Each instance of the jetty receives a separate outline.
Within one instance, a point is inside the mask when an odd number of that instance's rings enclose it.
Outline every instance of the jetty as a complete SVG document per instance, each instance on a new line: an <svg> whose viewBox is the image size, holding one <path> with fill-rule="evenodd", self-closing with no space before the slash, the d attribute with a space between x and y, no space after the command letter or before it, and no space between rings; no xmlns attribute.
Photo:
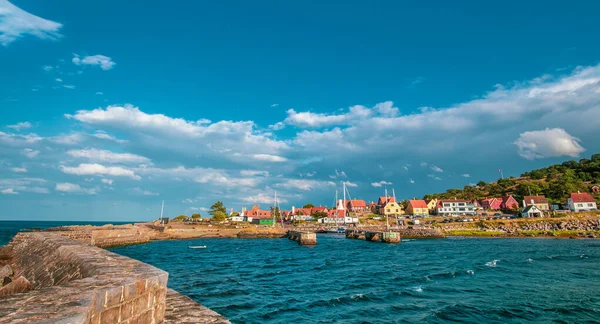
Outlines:
<svg viewBox="0 0 600 324"><path fill-rule="evenodd" d="M345 233L346 238L353 239L357 239L369 241L373 242L392 243L400 243L401 241L400 233L393 231L370 231L354 229L347 229Z"/></svg>
<svg viewBox="0 0 600 324"><path fill-rule="evenodd" d="M317 240L316 233L300 231L289 231L288 234L288 239L293 240L297 241L300 245L315 245L317 244Z"/></svg>

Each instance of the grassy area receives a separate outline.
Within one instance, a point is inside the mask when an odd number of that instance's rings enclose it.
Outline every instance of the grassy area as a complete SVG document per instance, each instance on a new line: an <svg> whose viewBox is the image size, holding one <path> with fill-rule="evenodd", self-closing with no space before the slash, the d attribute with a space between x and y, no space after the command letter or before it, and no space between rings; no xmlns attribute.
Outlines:
<svg viewBox="0 0 600 324"><path fill-rule="evenodd" d="M505 232L497 231L471 230L446 230L445 232L447 236L466 236L487 237L503 236L506 234Z"/></svg>

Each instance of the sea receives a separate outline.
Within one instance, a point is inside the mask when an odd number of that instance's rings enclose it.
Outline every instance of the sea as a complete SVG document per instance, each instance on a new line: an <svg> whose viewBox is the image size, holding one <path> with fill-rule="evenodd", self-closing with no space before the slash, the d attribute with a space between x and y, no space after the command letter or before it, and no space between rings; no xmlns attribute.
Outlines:
<svg viewBox="0 0 600 324"><path fill-rule="evenodd" d="M110 251L143 261L169 272L169 286L221 314L234 323L522 323L576 323L600 321L600 240L583 239L493 238L461 238L406 240L399 244L386 244L346 239L341 235L319 234L317 246L300 246L297 242L284 239L202 239L152 242L147 244L114 248ZM206 249L189 249L204 244Z"/></svg>

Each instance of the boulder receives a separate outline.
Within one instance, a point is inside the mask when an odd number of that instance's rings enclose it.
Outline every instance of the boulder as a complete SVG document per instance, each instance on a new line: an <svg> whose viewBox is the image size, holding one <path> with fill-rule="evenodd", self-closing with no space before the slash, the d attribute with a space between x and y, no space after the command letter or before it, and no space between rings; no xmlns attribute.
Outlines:
<svg viewBox="0 0 600 324"><path fill-rule="evenodd" d="M31 284L25 277L21 276L20 276L5 286L3 286L0 290L0 297L26 292L33 289L32 285Z"/></svg>
<svg viewBox="0 0 600 324"><path fill-rule="evenodd" d="M13 269L9 266L11 265L6 265L0 268L0 279L4 278L5 277L9 277L13 275Z"/></svg>

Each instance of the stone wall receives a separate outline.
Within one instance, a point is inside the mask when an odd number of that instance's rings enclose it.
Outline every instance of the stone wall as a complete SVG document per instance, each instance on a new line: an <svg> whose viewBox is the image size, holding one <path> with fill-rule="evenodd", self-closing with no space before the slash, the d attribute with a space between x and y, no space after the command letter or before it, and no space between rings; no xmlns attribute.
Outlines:
<svg viewBox="0 0 600 324"><path fill-rule="evenodd" d="M84 244L50 233L35 232L37 233L18 233L8 246L12 255L10 263L15 273L15 277L22 276L31 282L34 289L26 293L12 295L0 298L0 323L62 322L67 323L161 323L165 318L168 273L135 260L115 254L111 252Z"/></svg>
<svg viewBox="0 0 600 324"><path fill-rule="evenodd" d="M56 228L48 230L53 233L62 236L84 243L104 248L117 246L139 244L150 242L150 230L140 226L105 226L101 227L81 226L74 226L72 227Z"/></svg>

